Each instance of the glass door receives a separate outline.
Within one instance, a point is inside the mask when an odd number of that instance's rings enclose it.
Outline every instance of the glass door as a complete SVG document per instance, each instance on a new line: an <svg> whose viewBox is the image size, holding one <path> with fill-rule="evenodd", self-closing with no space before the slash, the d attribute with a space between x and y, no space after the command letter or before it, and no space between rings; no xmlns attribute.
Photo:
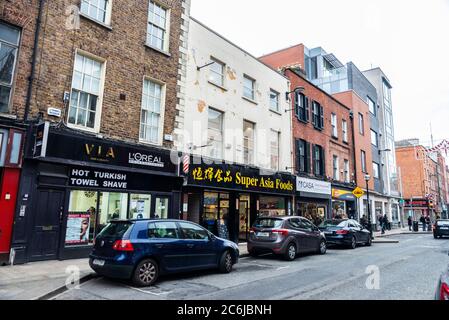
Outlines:
<svg viewBox="0 0 449 320"><path fill-rule="evenodd" d="M169 196L155 196L153 215L153 218L158 219L168 219L170 207L170 200Z"/></svg>
<svg viewBox="0 0 449 320"><path fill-rule="evenodd" d="M250 208L249 204L249 200L240 200L239 203L239 241L248 241L249 223L249 208Z"/></svg>

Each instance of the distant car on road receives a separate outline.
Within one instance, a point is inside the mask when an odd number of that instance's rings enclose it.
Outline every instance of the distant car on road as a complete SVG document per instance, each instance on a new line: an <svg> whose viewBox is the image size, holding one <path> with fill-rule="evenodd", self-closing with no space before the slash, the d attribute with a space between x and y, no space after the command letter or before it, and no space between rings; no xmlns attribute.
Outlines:
<svg viewBox="0 0 449 320"><path fill-rule="evenodd" d="M370 231L365 228L356 221L349 219L335 219L331 220L326 220L319 225L319 229L323 232L326 238L328 245L338 245L347 246L352 249L356 248L358 244L363 244L367 246L371 246L372 242Z"/></svg>
<svg viewBox="0 0 449 320"><path fill-rule="evenodd" d="M435 299L438 300L449 300L449 265L448 268L441 276L439 280L436 292Z"/></svg>
<svg viewBox="0 0 449 320"><path fill-rule="evenodd" d="M326 240L322 232L311 222L303 217L287 216L281 217L263 217L256 219L251 229L247 247L249 254L253 256L263 253L268 252L283 256L286 260L291 261L295 259L298 253L306 253L315 252L321 254L325 254L327 250Z"/></svg>
<svg viewBox="0 0 449 320"><path fill-rule="evenodd" d="M442 220L437 220L433 226L433 234L435 239L440 238L441 238L444 236L449 236L449 220L444 220L440 219Z"/></svg>
<svg viewBox="0 0 449 320"><path fill-rule="evenodd" d="M233 242L218 238L202 227L191 222L175 220L126 220L122 221L111 221L96 238L89 262L92 269L99 274L107 277L132 280L136 286L151 286L161 274L175 273L206 269L218 268L223 273L231 272L234 264L238 263L239 253L238 246Z"/></svg>

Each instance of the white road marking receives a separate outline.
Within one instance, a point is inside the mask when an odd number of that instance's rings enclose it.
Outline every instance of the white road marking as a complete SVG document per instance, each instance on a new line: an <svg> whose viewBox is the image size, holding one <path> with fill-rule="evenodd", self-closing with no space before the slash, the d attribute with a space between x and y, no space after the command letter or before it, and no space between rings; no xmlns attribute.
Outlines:
<svg viewBox="0 0 449 320"><path fill-rule="evenodd" d="M134 287L126 285L125 286L131 289L145 294L149 294L157 296L167 295L171 293L173 291L170 291L159 293L149 291Z"/></svg>
<svg viewBox="0 0 449 320"><path fill-rule="evenodd" d="M276 269L278 271L286 269L289 269L290 267L291 266L287 266L283 267L280 267Z"/></svg>

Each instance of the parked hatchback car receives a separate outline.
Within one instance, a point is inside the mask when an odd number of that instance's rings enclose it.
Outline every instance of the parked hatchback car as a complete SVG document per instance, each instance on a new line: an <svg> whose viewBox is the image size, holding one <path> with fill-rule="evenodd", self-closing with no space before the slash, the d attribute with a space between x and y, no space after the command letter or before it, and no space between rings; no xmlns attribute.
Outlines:
<svg viewBox="0 0 449 320"><path fill-rule="evenodd" d="M440 238L441 238L444 236L449 236L449 220L437 220L433 226L433 234L435 239Z"/></svg>
<svg viewBox="0 0 449 320"><path fill-rule="evenodd" d="M370 232L356 221L349 219L335 219L331 220L325 220L319 227L320 230L323 231L326 238L327 243L330 245L338 245L347 246L352 249L356 248L358 244L363 244L369 246L372 244L372 240Z"/></svg>
<svg viewBox="0 0 449 320"><path fill-rule="evenodd" d="M323 233L311 222L303 217L286 216L284 217L263 217L256 219L250 231L249 240L247 244L247 248L250 255L257 255L261 253L268 252L283 256L286 260L291 261L295 259L298 253L316 252L320 254L325 254L327 250L326 240Z"/></svg>
<svg viewBox="0 0 449 320"><path fill-rule="evenodd" d="M107 277L132 280L136 286L151 286L161 274L175 273L206 269L218 268L223 273L231 272L234 264L238 263L239 253L238 246L232 242L215 236L202 227L191 222L174 220L126 220L122 221L111 221L96 238L89 262L92 269L99 274Z"/></svg>

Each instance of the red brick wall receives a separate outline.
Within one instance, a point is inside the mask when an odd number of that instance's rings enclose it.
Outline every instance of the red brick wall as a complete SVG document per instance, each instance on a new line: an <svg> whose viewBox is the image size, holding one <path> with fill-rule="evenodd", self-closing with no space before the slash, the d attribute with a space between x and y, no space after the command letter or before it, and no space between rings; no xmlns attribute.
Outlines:
<svg viewBox="0 0 449 320"><path fill-rule="evenodd" d="M335 96L334 97L352 110L354 114L354 143L356 163L357 173L357 184L359 187L366 188L366 183L364 177L367 174L373 177L372 158L370 128L370 123L369 108L366 102L358 96L353 90L332 95ZM359 134L359 126L358 115L360 112L363 116L364 120L364 135ZM366 166L367 172L363 172L362 169L361 150L365 151L366 155ZM370 178L369 187L370 189L374 190L374 179Z"/></svg>
<svg viewBox="0 0 449 320"><path fill-rule="evenodd" d="M301 86L305 88L304 94L310 99L310 113L311 111L311 103L313 100L321 104L324 109L324 130L320 131L314 128L310 120L307 124L302 122L297 119L292 111L293 133L294 139L302 139L312 144L316 144L322 146L325 150L326 175L330 180L333 175L333 156L336 155L339 159L340 182L344 182L344 176L341 172L344 168L344 159L349 160L350 172L350 178L352 181L353 165L353 158L351 128L351 122L349 116L350 109L337 101L331 96L290 70L286 70L286 76L290 79L292 89ZM338 139L332 138L331 116L332 112L337 115L338 131ZM348 124L348 143L343 142L342 125L342 120L346 120Z"/></svg>
<svg viewBox="0 0 449 320"><path fill-rule="evenodd" d="M21 36L16 66L15 70L14 79L10 109L10 114L18 117L19 118L23 118L25 104L28 85L28 77L30 76L31 68L31 61L38 9L38 0L22 1L10 1L0 0L0 20L8 23L21 29Z"/></svg>
<svg viewBox="0 0 449 320"><path fill-rule="evenodd" d="M279 69L286 66L300 65L301 69L305 69L304 47L303 43L295 46L275 52L258 58L263 62L271 66L276 69Z"/></svg>
<svg viewBox="0 0 449 320"><path fill-rule="evenodd" d="M415 147L401 147L396 149L397 166L400 168L403 192L403 198L424 197L426 193L425 188L426 184L425 179L424 164L424 160L419 160L416 156L416 151Z"/></svg>

